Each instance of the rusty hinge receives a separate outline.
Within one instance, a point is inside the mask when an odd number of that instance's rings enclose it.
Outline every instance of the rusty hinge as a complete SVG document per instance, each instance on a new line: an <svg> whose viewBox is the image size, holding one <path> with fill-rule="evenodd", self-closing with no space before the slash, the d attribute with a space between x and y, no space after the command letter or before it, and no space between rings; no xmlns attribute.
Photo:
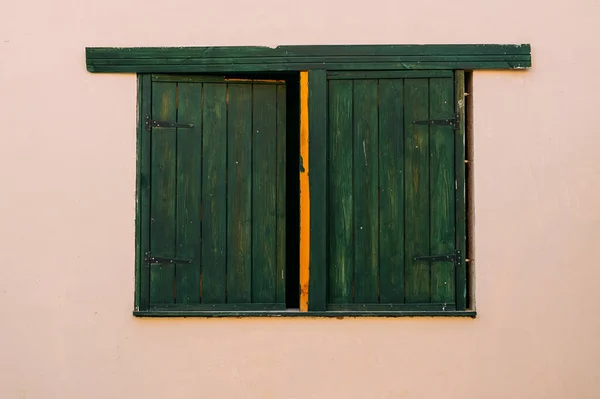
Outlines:
<svg viewBox="0 0 600 399"><path fill-rule="evenodd" d="M446 119L442 119L420 120L416 120L411 123L415 124L423 125L444 126L451 126L455 128L453 129L458 129L459 120L459 116L457 115L456 114L454 118Z"/></svg>
<svg viewBox="0 0 600 399"><path fill-rule="evenodd" d="M150 132L153 127L172 128L192 128L196 126L194 124L190 124L173 122L153 120L151 118L148 114L145 119L145 126L146 130Z"/></svg>

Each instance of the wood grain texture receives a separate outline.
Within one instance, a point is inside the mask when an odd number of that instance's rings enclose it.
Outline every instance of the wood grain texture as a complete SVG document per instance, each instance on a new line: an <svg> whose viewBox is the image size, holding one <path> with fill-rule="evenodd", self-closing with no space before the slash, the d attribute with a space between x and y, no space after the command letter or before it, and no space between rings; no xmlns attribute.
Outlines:
<svg viewBox="0 0 600 399"><path fill-rule="evenodd" d="M202 157L200 156L202 148L202 84L192 83L179 83L178 88L178 105L177 122L194 124L193 128L177 129L177 141L176 164L177 177L176 204L176 229L177 245L175 253L177 258L193 260L193 264L176 264L175 268L176 298L176 303L200 303L201 247L201 201Z"/></svg>
<svg viewBox="0 0 600 399"><path fill-rule="evenodd" d="M454 133L454 126L434 125L430 127L430 149L429 153L430 163L430 244L429 253L433 255L452 254L455 250L455 208ZM430 78L429 106L431 119L445 119L454 117L454 83L452 78ZM431 262L431 301L436 303L455 302L455 285L454 262Z"/></svg>
<svg viewBox="0 0 600 399"><path fill-rule="evenodd" d="M175 253L176 231L176 143L177 137L175 128L153 128L151 146L152 161L151 172L151 201L150 218L151 222L150 231L150 250L153 256L173 257ZM159 264L150 266L150 304L163 304L174 303L175 266L171 264ZM176 120L176 83L153 83L152 88L154 99L152 106L152 117L170 122Z"/></svg>
<svg viewBox="0 0 600 399"><path fill-rule="evenodd" d="M233 303L251 303L252 297L252 174L252 84L230 84L228 88L228 151L227 234L227 301Z"/></svg>
<svg viewBox="0 0 600 399"><path fill-rule="evenodd" d="M353 188L353 81L330 81L328 85L329 130L328 135L329 166L328 207L329 229L329 254L328 269L329 303L351 303L353 299L353 283L354 275Z"/></svg>
<svg viewBox="0 0 600 399"><path fill-rule="evenodd" d="M276 167L277 163L276 150L277 121L276 116L276 86L254 85L253 89L252 162L252 232L252 302L259 302L270 303L276 301L276 199Z"/></svg>
<svg viewBox="0 0 600 399"><path fill-rule="evenodd" d="M382 71L327 71L327 76L328 80L344 80L367 79L392 79L415 78L446 77L453 77L453 72L449 70L386 70Z"/></svg>
<svg viewBox="0 0 600 399"><path fill-rule="evenodd" d="M531 45L489 45L352 45L330 46L280 46L276 48L258 47L182 47L160 48L119 48L97 47L86 48L86 64L89 72L136 72L173 73L226 72L295 71L323 69L336 70L398 70L421 69L514 69L530 68L531 64Z"/></svg>
<svg viewBox="0 0 600 399"><path fill-rule="evenodd" d="M259 310L223 311L210 311L202 310L198 311L190 310L173 310L158 308L147 311L133 311L134 317L149 317L153 318L168 317L195 317L210 318L215 317L219 318L234 317L286 317L313 318L317 317L322 318L333 318L342 319L346 317L352 318L359 317L395 318L402 317L445 317L476 318L477 312L471 310L467 311L433 310L426 308L425 309L415 306L416 310L396 310L388 311L384 310L370 311L361 310L355 311L350 310L334 311L316 311L308 313L288 310L276 311Z"/></svg>
<svg viewBox="0 0 600 399"><path fill-rule="evenodd" d="M276 187L276 263L277 267L276 274L276 288L277 292L276 299L277 303L286 303L286 282L285 278L286 266L286 233L287 229L286 220L287 170L286 166L287 158L287 105L286 100L287 96L285 84L277 85L276 113L277 127L275 138L276 142L276 155L277 159L276 170L277 175L275 183Z"/></svg>
<svg viewBox="0 0 600 399"><path fill-rule="evenodd" d="M354 187L353 191L354 211L354 302L359 303L377 303L379 299L379 289L378 285L379 271L379 238L378 207L379 159L378 152L379 148L378 125L378 80L354 80L353 101L353 169Z"/></svg>
<svg viewBox="0 0 600 399"><path fill-rule="evenodd" d="M204 83L202 163L202 296L202 303L226 303L226 251L227 239L226 235L227 207L226 189L227 185L226 167L227 151L226 84Z"/></svg>
<svg viewBox="0 0 600 399"><path fill-rule="evenodd" d="M461 258L456 267L456 301L458 310L465 310L467 306L467 275L465 259L467 255L467 211L466 188L467 180L465 167L466 151L466 129L465 106L465 75L464 71L455 71L455 107L459 121L459 125L456 131L454 144L455 148L456 198L456 248L461 252Z"/></svg>
<svg viewBox="0 0 600 399"><path fill-rule="evenodd" d="M379 193L380 197L379 206L379 236L380 242L379 255L380 279L380 303L404 303L404 268L405 260L404 209L405 205L404 196L405 175L404 158L404 81L399 79L380 80L380 98L379 121L380 128L379 157Z"/></svg>
<svg viewBox="0 0 600 399"><path fill-rule="evenodd" d="M137 188L136 195L137 199L136 210L136 291L136 308L143 310L148 308L150 297L150 268L144 263L144 254L150 250L150 203L151 193L150 189L151 165L151 135L145 128L145 116L151 114L151 99L152 83L149 75L142 74L138 76L138 117L137 140L137 165L138 173L136 181Z"/></svg>
<svg viewBox="0 0 600 399"><path fill-rule="evenodd" d="M422 303L430 301L430 269L427 261L414 261L412 257L429 255L429 140L429 127L425 125L412 124L416 120L429 120L429 84L428 79L406 79L404 93L405 105L404 113L405 127L405 232L406 238L405 251L405 299L407 303Z"/></svg>
<svg viewBox="0 0 600 399"><path fill-rule="evenodd" d="M324 70L310 70L308 74L308 90L309 128L310 134L309 145L311 169L309 173L310 179L309 183L310 187L310 252L309 311L320 311L325 310L327 298L327 190L327 87L326 74Z"/></svg>

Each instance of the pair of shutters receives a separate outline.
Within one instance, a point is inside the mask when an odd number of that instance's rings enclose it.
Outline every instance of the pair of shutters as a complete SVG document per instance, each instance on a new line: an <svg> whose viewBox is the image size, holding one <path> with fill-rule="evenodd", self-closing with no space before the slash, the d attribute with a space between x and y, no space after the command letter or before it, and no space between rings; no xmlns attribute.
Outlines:
<svg viewBox="0 0 600 399"><path fill-rule="evenodd" d="M154 76L152 81L151 120L157 121L143 140L148 149L147 168L141 172L148 199L142 198L148 224L142 229L143 277L141 283L142 307L154 310L179 308L191 310L276 310L285 308L286 230L286 87L284 82L230 81L197 77ZM418 72L412 74L332 72L327 74L326 201L326 265L310 265L326 268L326 310L397 310L418 308L428 310L454 310L456 306L460 240L457 234L457 179L465 179L457 174L455 80L452 71Z"/></svg>

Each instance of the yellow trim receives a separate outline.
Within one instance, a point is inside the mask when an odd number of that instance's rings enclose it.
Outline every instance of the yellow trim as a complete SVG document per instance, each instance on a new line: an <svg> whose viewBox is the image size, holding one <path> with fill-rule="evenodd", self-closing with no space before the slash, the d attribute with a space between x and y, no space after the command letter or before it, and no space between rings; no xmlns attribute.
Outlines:
<svg viewBox="0 0 600 399"><path fill-rule="evenodd" d="M309 179L309 140L308 117L308 71L300 71L300 146L301 164L303 168L300 172L300 312L308 312L309 291L310 239L310 202Z"/></svg>

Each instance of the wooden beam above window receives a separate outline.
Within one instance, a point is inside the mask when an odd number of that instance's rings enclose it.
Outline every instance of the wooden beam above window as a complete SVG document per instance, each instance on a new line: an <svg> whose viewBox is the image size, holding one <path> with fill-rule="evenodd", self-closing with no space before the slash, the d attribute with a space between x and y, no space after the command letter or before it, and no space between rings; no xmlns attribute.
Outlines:
<svg viewBox="0 0 600 399"><path fill-rule="evenodd" d="M531 67L531 46L527 44L446 44L442 45L331 45L311 46L245 47L149 47L127 48L89 47L85 49L87 70L91 72L184 73L219 73L293 71L322 69L344 71L374 70L465 69L525 69Z"/></svg>

